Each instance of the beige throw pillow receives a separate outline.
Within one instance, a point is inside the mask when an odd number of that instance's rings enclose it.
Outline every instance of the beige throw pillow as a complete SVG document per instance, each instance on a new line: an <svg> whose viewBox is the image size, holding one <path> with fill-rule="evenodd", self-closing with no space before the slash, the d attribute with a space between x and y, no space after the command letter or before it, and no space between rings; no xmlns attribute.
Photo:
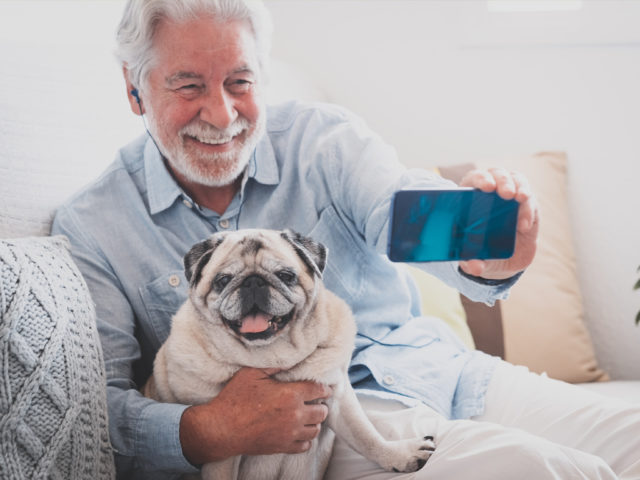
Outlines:
<svg viewBox="0 0 640 480"><path fill-rule="evenodd" d="M499 303L491 309L479 308L494 319L478 321L474 318L479 307L463 298L469 324L478 348L485 344L479 337L498 339L500 322L503 332L504 358L511 363L523 365L538 373L546 372L550 377L575 383L605 380L609 377L598 365L589 333L585 325L581 294L578 282L566 189L567 159L564 153L546 152L526 157L502 160L494 165L521 172L528 178L540 206L541 216L538 249L534 261L511 291L510 298ZM443 176L457 180L461 177L461 170L468 170L468 166L444 167L440 169Z"/></svg>

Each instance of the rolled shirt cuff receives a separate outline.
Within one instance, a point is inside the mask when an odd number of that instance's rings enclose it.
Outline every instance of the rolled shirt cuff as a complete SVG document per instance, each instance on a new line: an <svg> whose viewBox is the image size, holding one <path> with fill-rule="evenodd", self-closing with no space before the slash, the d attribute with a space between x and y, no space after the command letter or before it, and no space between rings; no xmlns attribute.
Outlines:
<svg viewBox="0 0 640 480"><path fill-rule="evenodd" d="M141 447L140 457L151 460L153 465L148 467L160 471L182 473L198 473L199 469L190 463L184 456L181 445L179 431L181 416L188 406L184 405L165 403L153 403L144 408L141 414L136 434L137 438L136 444Z"/></svg>

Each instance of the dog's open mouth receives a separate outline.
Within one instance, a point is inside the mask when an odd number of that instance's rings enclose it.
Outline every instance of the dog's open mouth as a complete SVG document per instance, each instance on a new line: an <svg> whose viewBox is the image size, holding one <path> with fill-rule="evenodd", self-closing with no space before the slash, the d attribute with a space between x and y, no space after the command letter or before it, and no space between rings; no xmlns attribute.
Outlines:
<svg viewBox="0 0 640 480"><path fill-rule="evenodd" d="M256 340L269 338L286 326L293 317L293 309L287 314L283 316L274 316L259 310L256 308L239 320L234 320L224 319L226 324L239 335L248 340Z"/></svg>

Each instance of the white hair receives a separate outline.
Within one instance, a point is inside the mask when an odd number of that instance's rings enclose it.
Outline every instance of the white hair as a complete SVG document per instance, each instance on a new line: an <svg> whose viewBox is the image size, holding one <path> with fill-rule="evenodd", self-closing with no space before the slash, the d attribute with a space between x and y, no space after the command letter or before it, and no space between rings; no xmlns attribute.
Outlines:
<svg viewBox="0 0 640 480"><path fill-rule="evenodd" d="M262 72L266 73L271 41L272 26L270 16L262 1L258 0L129 0L125 8L117 32L117 46L116 55L121 63L127 68L130 82L137 88L143 88L153 64L153 38L159 22L164 19L180 22L198 18L204 15L210 15L221 21L239 20L248 22L253 33L257 49L259 66Z"/></svg>

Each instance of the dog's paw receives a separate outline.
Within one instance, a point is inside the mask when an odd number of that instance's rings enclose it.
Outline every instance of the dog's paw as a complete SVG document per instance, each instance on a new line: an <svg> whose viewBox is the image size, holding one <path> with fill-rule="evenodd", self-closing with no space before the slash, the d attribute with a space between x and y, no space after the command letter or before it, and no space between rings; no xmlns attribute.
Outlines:
<svg viewBox="0 0 640 480"><path fill-rule="evenodd" d="M435 450L435 444L432 436L426 436L421 438L404 440L392 441L393 448L397 453L388 466L388 470L396 472L413 472L418 470L425 465Z"/></svg>

